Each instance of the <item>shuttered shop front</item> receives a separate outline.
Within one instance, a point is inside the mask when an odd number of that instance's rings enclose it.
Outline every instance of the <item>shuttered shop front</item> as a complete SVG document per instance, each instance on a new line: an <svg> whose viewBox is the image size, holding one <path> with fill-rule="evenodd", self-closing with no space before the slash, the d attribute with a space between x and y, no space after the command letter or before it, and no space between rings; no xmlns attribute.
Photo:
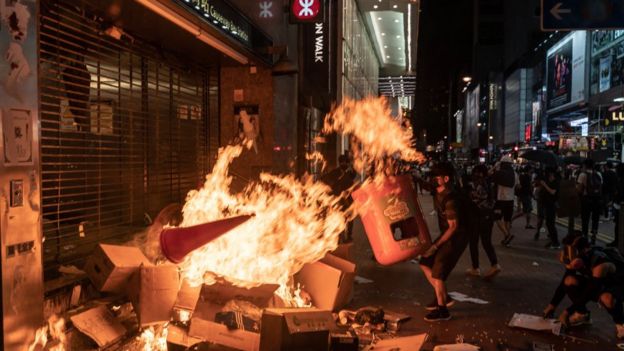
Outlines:
<svg viewBox="0 0 624 351"><path fill-rule="evenodd" d="M141 38L140 33L129 33L118 39L105 33L110 30L100 16L99 1L48 1L41 2L40 21L40 84L42 175L42 206L44 245L44 269L46 278L53 278L61 265L75 265L79 267L98 242L127 242L166 205L173 202L182 203L188 191L200 186L214 159L219 145L218 67L178 59L181 55L158 47Z"/></svg>

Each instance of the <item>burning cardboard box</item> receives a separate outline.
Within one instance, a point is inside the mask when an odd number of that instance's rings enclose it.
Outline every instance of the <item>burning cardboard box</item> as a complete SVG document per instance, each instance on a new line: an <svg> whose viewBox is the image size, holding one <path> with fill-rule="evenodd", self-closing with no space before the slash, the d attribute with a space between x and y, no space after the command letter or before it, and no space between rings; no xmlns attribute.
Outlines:
<svg viewBox="0 0 624 351"><path fill-rule="evenodd" d="M84 268L90 279L99 291L115 293L121 293L125 292L129 278L138 270L141 265L150 265L149 261L143 254L139 248L134 247L104 244L99 244L94 252L87 261Z"/></svg>
<svg viewBox="0 0 624 351"><path fill-rule="evenodd" d="M322 260L310 264L306 264L299 273L295 276L295 280L300 283L303 289L311 296L313 305L319 309L333 310L337 309L347 304L350 298L355 276L355 263L349 261L331 254L327 254Z"/></svg>
<svg viewBox="0 0 624 351"><path fill-rule="evenodd" d="M303 308L301 309L266 309L262 316L262 327L260 343L260 351L287 351L291 350L306 351L310 351L327 350L329 346L329 332L336 329L336 326L330 311L313 308Z"/></svg>
<svg viewBox="0 0 624 351"><path fill-rule="evenodd" d="M215 319L219 315L220 320L225 323L223 311L225 305L234 301L243 301L255 305L258 309L267 307L272 298L275 291L278 287L277 285L265 285L250 289L236 287L228 283L223 283L210 286L206 285L202 287L201 293L191 320L189 332L189 336L236 349L247 351L258 351L260 344L260 328L254 331L252 326L246 330L244 325L242 329L234 329L224 324L217 323Z"/></svg>
<svg viewBox="0 0 624 351"><path fill-rule="evenodd" d="M171 320L173 308L177 298L180 287L180 280L177 266L168 264L158 266L146 265L142 265L138 271L132 276L128 287L128 295L138 319L139 325L143 327L154 324L162 324Z"/></svg>

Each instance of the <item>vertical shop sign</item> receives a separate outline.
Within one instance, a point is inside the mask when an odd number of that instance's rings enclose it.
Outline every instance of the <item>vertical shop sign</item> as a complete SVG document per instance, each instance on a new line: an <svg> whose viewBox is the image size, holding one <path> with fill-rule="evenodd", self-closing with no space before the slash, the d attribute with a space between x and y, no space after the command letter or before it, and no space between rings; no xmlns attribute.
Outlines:
<svg viewBox="0 0 624 351"><path fill-rule="evenodd" d="M303 62L304 82L302 88L305 95L312 96L314 100L319 99L329 107L330 101L330 93L331 89L330 84L330 47L331 33L329 33L330 27L330 20L326 13L325 15L319 17L326 19L316 22L302 25L303 41L303 48L302 52L303 58ZM329 6L321 6L325 12L329 11Z"/></svg>

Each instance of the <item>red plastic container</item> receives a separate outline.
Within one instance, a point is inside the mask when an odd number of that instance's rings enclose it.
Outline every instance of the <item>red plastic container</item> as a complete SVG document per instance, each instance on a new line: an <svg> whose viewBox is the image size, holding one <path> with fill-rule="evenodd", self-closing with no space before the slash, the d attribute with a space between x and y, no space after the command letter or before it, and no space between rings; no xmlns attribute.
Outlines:
<svg viewBox="0 0 624 351"><path fill-rule="evenodd" d="M352 196L355 201L367 235L376 259L380 264L389 265L409 259L423 253L431 244L431 238L417 196L410 179L407 175L392 177L387 177L385 181L379 185L372 183L366 185L353 192Z"/></svg>

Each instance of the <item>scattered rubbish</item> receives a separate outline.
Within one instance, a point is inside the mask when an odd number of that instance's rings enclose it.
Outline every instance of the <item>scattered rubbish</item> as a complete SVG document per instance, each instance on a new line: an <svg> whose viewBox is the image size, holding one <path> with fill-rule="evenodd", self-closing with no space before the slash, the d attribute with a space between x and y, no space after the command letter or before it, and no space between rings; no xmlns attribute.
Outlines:
<svg viewBox="0 0 624 351"><path fill-rule="evenodd" d="M456 344L438 345L434 347L433 351L476 351L480 350L480 347L465 343L458 343Z"/></svg>
<svg viewBox="0 0 624 351"><path fill-rule="evenodd" d="M88 336L96 342L99 347L105 347L121 339L126 334L126 330L122 324L114 318L111 312L107 309L105 305L100 305L82 313L69 317L73 324L79 331Z"/></svg>
<svg viewBox="0 0 624 351"><path fill-rule="evenodd" d="M365 278L360 276L355 276L355 283L360 284L364 284L373 283L374 281L370 279Z"/></svg>
<svg viewBox="0 0 624 351"><path fill-rule="evenodd" d="M539 263L534 261L532 262L532 266L537 267L539 266Z"/></svg>
<svg viewBox="0 0 624 351"><path fill-rule="evenodd" d="M313 308L273 309L269 308L264 310L262 317L260 345L260 351L314 350L327 350L329 341L329 331L334 330L336 326L330 311Z"/></svg>
<svg viewBox="0 0 624 351"><path fill-rule="evenodd" d="M358 337L355 333L351 331L338 332L330 332L330 351L359 351L359 341Z"/></svg>
<svg viewBox="0 0 624 351"><path fill-rule="evenodd" d="M481 305L485 304L489 304L489 302L481 299L475 298L470 297L464 294L457 292L450 292L449 294L454 300L462 302L468 302L476 304L481 304Z"/></svg>
<svg viewBox="0 0 624 351"><path fill-rule="evenodd" d="M85 265L84 269L93 283L100 292L125 293L126 286L129 278L138 270L141 264L150 265L149 261L143 254L139 248L133 247L103 244L99 244L94 253L90 255Z"/></svg>
<svg viewBox="0 0 624 351"><path fill-rule="evenodd" d="M554 345L550 344L547 344L539 342L533 342L532 349L534 351L554 351Z"/></svg>
<svg viewBox="0 0 624 351"><path fill-rule="evenodd" d="M417 335L386 339L380 340L366 348L363 350L378 351L419 351L428 338L428 334L419 334Z"/></svg>
<svg viewBox="0 0 624 351"><path fill-rule="evenodd" d="M139 325L142 327L155 324L163 324L167 322L171 319L171 313L179 292L180 286L178 270L177 266L169 264L153 266L142 265L139 270L134 273L129 282L128 287L128 295L138 319Z"/></svg>
<svg viewBox="0 0 624 351"><path fill-rule="evenodd" d="M356 265L352 262L329 253L322 260L312 263L304 265L302 269L295 276L295 281L305 288L306 292L311 296L313 305L321 309L334 310L347 304L351 297Z"/></svg>
<svg viewBox="0 0 624 351"><path fill-rule="evenodd" d="M59 272L63 274L76 275L86 275L86 272L77 268L76 266L72 265L67 266L63 265L61 265L58 270L59 270Z"/></svg>
<svg viewBox="0 0 624 351"><path fill-rule="evenodd" d="M596 344L600 343L598 341L594 339L584 338L574 336L561 332L559 335L563 337L574 341L588 343L592 344Z"/></svg>
<svg viewBox="0 0 624 351"><path fill-rule="evenodd" d="M188 348L203 341L200 339L194 338L189 336L186 330L178 326L172 324L168 326L167 342Z"/></svg>
<svg viewBox="0 0 624 351"><path fill-rule="evenodd" d="M415 264L419 264L419 260L417 259L413 259L409 261L410 263Z"/></svg>
<svg viewBox="0 0 624 351"><path fill-rule="evenodd" d="M514 313L508 325L511 327L515 327L539 331L549 331L556 335L561 335L561 323L554 319L545 319L541 316L530 315L526 314Z"/></svg>

